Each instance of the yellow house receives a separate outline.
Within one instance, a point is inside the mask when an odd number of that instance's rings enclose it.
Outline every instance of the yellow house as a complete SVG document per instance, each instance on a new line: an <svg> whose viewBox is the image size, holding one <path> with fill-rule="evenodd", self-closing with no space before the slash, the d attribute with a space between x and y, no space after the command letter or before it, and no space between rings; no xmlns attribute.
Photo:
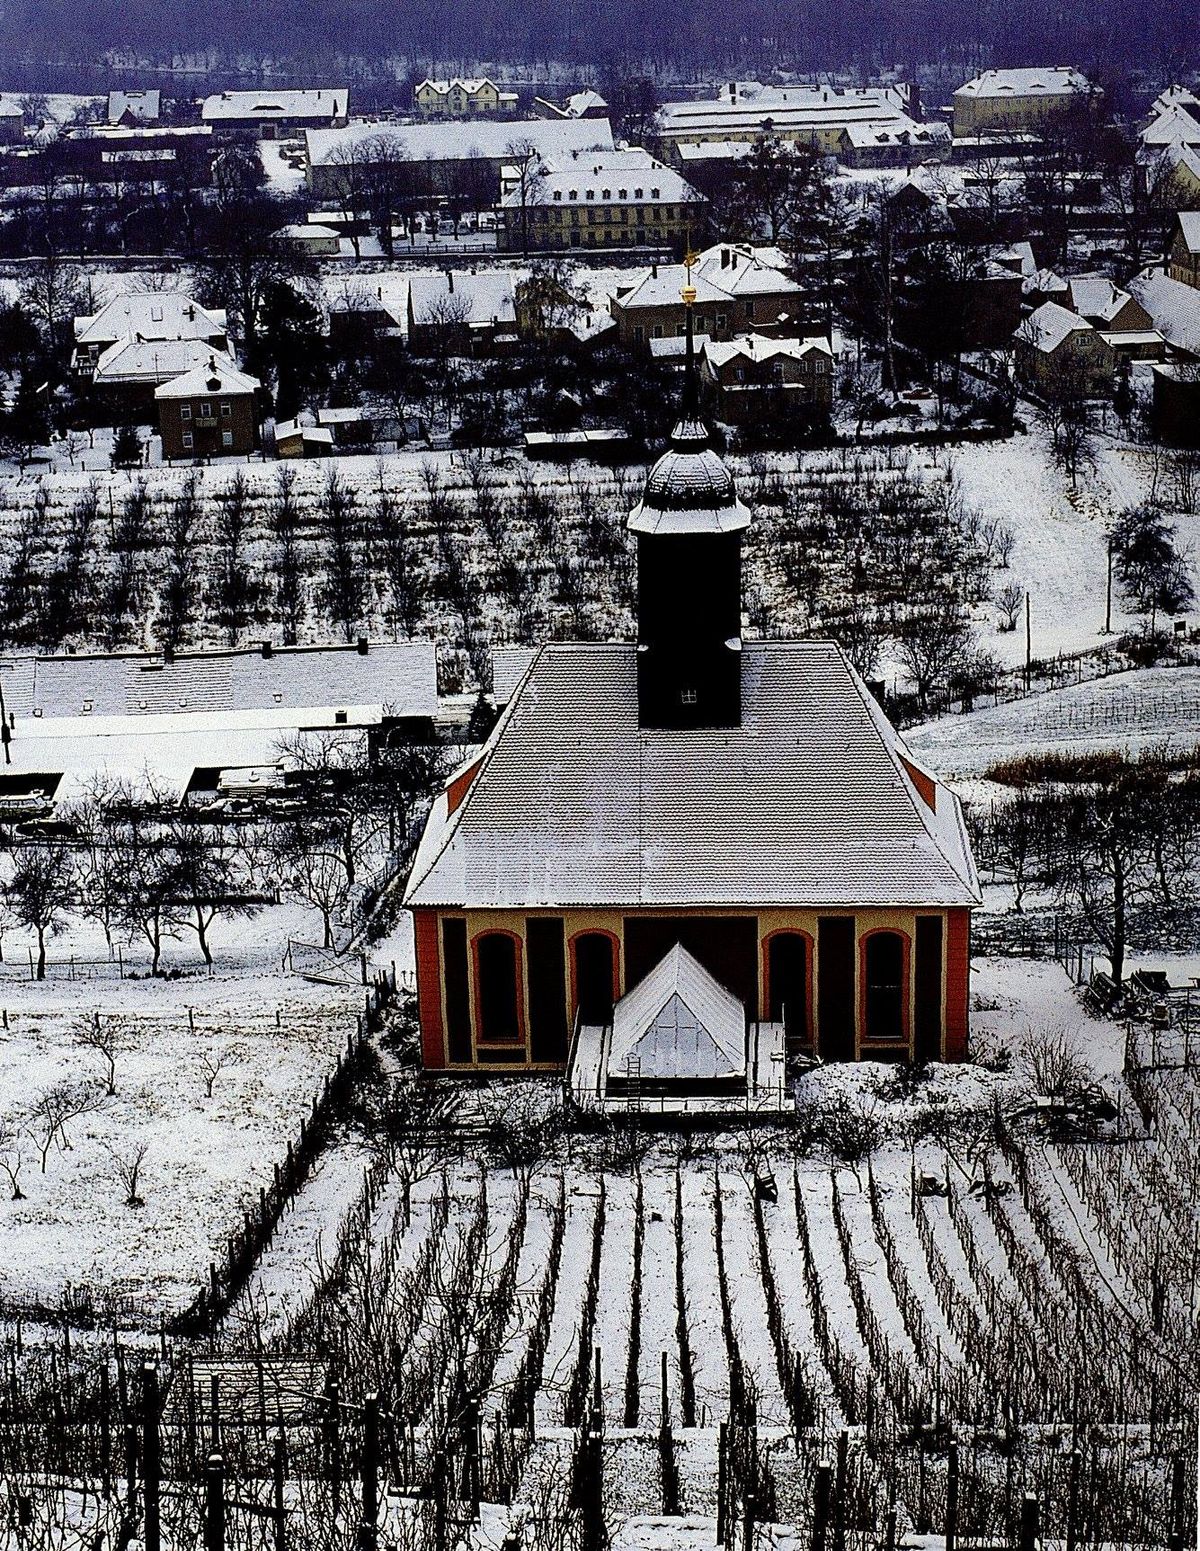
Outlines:
<svg viewBox="0 0 1200 1551"><path fill-rule="evenodd" d="M426 78L414 88L414 107L423 118L442 118L494 116L514 111L518 100L516 93L504 91L488 78L456 78L441 80Z"/></svg>
<svg viewBox="0 0 1200 1551"><path fill-rule="evenodd" d="M1048 68L996 69L985 71L960 87L953 93L953 133L955 138L968 138L987 130L1031 131L1100 93L1081 73L1069 67Z"/></svg>

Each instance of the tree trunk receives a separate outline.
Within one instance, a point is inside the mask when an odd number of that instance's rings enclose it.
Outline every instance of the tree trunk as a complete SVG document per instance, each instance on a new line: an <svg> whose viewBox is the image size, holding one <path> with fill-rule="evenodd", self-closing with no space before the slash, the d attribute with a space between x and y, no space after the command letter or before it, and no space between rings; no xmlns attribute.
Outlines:
<svg viewBox="0 0 1200 1551"><path fill-rule="evenodd" d="M1113 979L1118 985L1122 984L1126 946L1126 905L1124 868L1120 857L1114 853L1113 860L1113 915L1110 959Z"/></svg>
<svg viewBox="0 0 1200 1551"><path fill-rule="evenodd" d="M46 956L45 933L44 928L39 926L37 930L38 944L38 954L36 975L39 982L45 979Z"/></svg>
<svg viewBox="0 0 1200 1551"><path fill-rule="evenodd" d="M200 904L195 905L197 937L206 965L211 967L213 963L213 958L207 938L207 927L205 922L203 910Z"/></svg>

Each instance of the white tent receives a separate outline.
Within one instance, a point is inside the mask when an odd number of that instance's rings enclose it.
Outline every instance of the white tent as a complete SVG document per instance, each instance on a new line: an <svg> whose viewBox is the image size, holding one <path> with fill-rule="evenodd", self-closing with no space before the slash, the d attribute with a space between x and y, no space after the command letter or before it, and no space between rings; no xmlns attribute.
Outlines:
<svg viewBox="0 0 1200 1551"><path fill-rule="evenodd" d="M746 1067L746 1013L740 1001L717 982L706 969L677 943L651 972L614 1006L612 1032L607 1068L610 1078L635 1074L659 1080L682 1080L744 1077Z"/></svg>

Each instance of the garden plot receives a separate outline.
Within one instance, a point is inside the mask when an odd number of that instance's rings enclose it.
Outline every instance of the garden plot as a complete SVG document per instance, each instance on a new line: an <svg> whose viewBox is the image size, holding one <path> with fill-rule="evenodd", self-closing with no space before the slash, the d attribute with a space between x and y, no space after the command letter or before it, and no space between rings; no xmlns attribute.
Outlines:
<svg viewBox="0 0 1200 1551"><path fill-rule="evenodd" d="M353 1028L358 994L259 970L251 980L225 976L181 981L17 982L3 986L9 1022L0 1043L0 1108L6 1169L18 1170L22 1196L0 1206L0 1281L5 1299L58 1305L67 1286L99 1307L131 1300L150 1320L189 1304L228 1236L271 1176ZM80 1043L99 1007L103 1027L114 1035L112 1096L105 1054Z"/></svg>

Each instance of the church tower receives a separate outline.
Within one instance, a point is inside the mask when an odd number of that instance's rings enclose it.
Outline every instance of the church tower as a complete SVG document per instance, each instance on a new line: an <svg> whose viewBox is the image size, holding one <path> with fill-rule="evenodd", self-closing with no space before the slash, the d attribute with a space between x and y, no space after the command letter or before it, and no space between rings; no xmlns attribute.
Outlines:
<svg viewBox="0 0 1200 1551"><path fill-rule="evenodd" d="M627 520L630 531L637 535L637 658L639 726L660 729L733 728L741 723L741 541L752 517L737 496L733 478L714 449L699 413L693 329L693 305L696 293L690 279L682 294L686 309L686 367L682 411L667 450L650 471L642 498Z"/></svg>

